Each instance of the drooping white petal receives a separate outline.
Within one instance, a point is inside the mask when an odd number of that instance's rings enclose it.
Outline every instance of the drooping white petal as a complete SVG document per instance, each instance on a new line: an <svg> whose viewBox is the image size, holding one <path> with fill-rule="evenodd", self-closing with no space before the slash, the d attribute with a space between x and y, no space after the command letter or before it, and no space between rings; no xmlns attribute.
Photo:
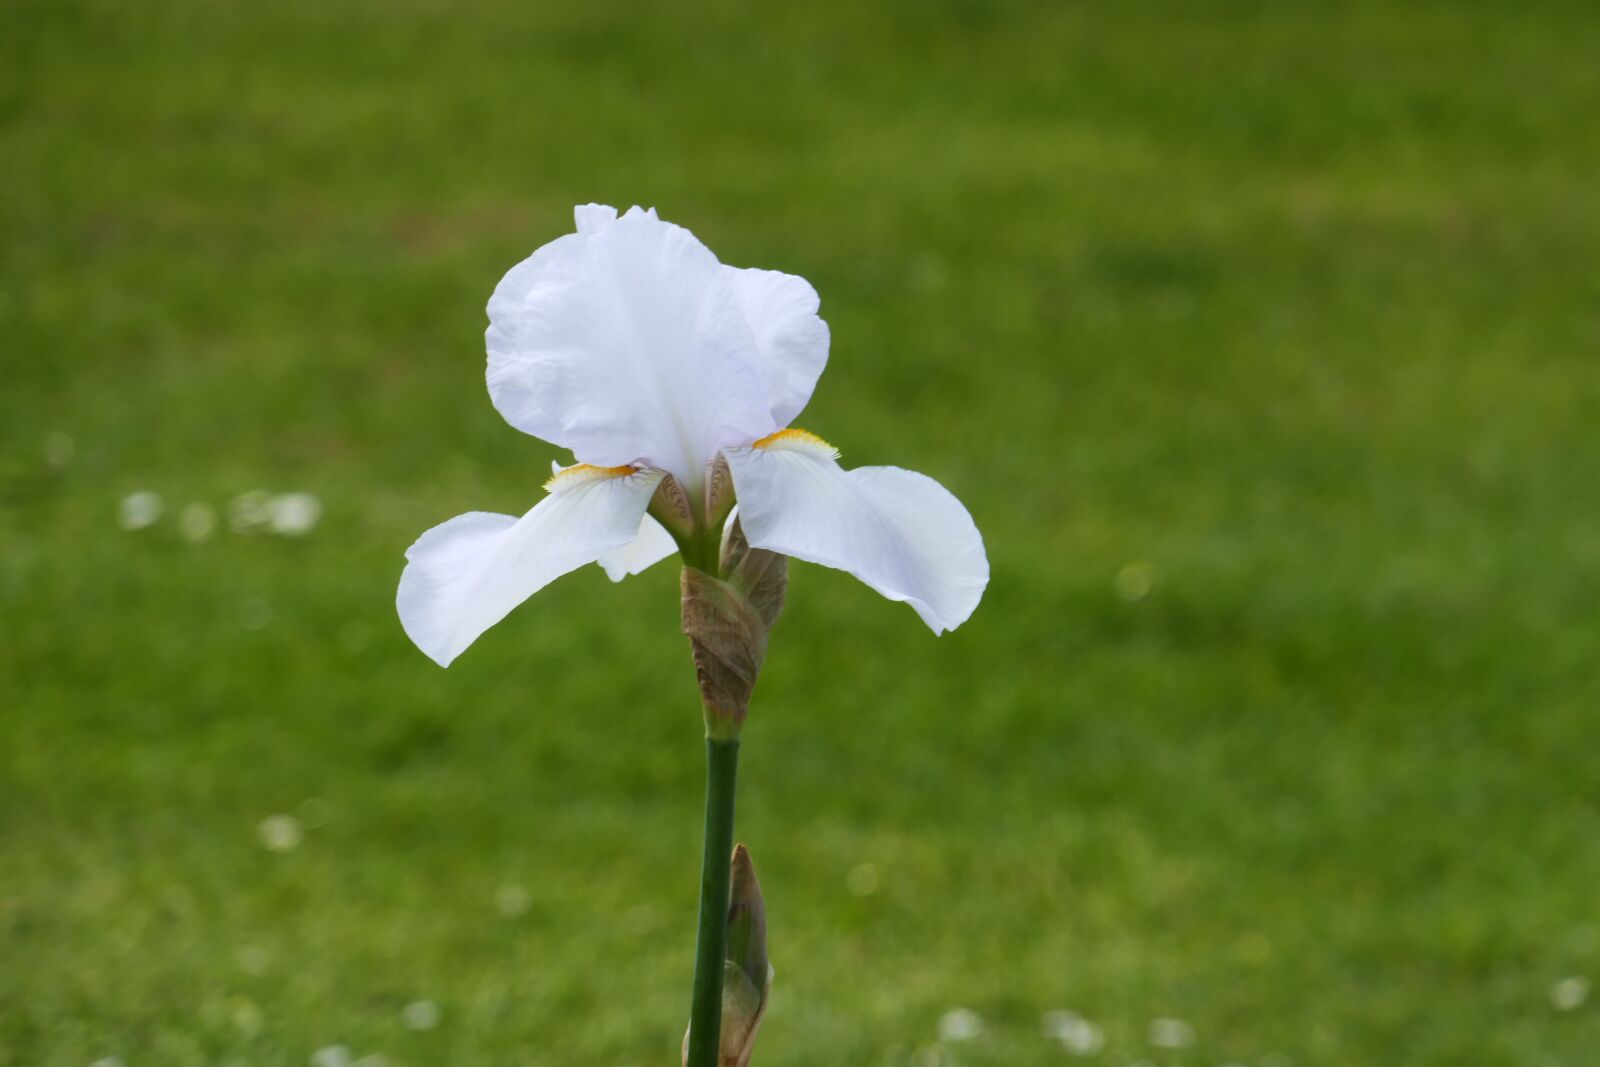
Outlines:
<svg viewBox="0 0 1600 1067"><path fill-rule="evenodd" d="M666 529L648 513L641 517L636 537L627 545L603 554L597 561L614 583L628 576L637 574L677 551L678 546ZM566 468L556 461L551 461L552 475L561 475Z"/></svg>
<svg viewBox="0 0 1600 1067"><path fill-rule="evenodd" d="M840 468L832 447L803 431L788 430L754 447L725 450L737 493L741 525L750 544L849 572L889 599L908 602L936 633L955 627L971 616L987 583L989 570L982 539L969 513L951 493L925 475L893 467Z"/></svg>
<svg viewBox="0 0 1600 1067"><path fill-rule="evenodd" d="M591 204L576 211L579 232L548 243L505 276L488 304L488 387L496 407L514 427L572 450L582 462L600 465L640 464L667 469L689 488L702 482L706 465L723 446L749 442L776 429L758 345L729 279L713 254L688 231L635 207L618 219L606 208Z"/></svg>
<svg viewBox="0 0 1600 1067"><path fill-rule="evenodd" d="M830 337L827 325L818 315L820 300L814 288L803 278L778 271L723 267L756 340L761 358L768 400L774 421L780 428L788 425L804 408L827 361Z"/></svg>
<svg viewBox="0 0 1600 1067"><path fill-rule="evenodd" d="M654 518L647 514L641 519L635 539L621 548L606 553L599 557L598 562L612 582L620 582L624 577L637 574L678 551L678 546L666 529Z"/></svg>
<svg viewBox="0 0 1600 1067"><path fill-rule="evenodd" d="M662 476L660 471L623 472L573 467L552 480L549 495L522 517L477 512L461 515L427 531L409 548L397 596L397 606L406 633L431 658L445 667L486 630L532 594L555 579L637 539L641 519Z"/></svg>

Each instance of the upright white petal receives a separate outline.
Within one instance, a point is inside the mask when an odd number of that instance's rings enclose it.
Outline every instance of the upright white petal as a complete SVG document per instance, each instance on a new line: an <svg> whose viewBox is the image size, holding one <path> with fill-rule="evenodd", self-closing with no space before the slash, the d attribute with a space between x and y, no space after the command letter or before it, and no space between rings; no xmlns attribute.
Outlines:
<svg viewBox="0 0 1600 1067"><path fill-rule="evenodd" d="M827 361L830 337L827 325L818 315L820 300L814 288L803 278L778 271L724 267L725 271L758 344L769 404L776 426L785 427L803 410Z"/></svg>
<svg viewBox="0 0 1600 1067"><path fill-rule="evenodd" d="M584 234L598 230L616 220L618 213L614 207L592 203L574 208L575 223L578 234Z"/></svg>
<svg viewBox="0 0 1600 1067"><path fill-rule="evenodd" d="M763 361L754 335L722 264L690 232L636 208L617 219L609 208L589 204L575 212L579 231L547 244L505 276L488 304L488 386L496 407L514 427L572 450L582 462L604 466L638 464L667 469L689 487L701 484L707 464L721 447L752 441L775 429Z"/></svg>
<svg viewBox="0 0 1600 1067"><path fill-rule="evenodd" d="M662 476L660 470L625 473L577 467L552 479L548 496L522 517L477 512L461 515L427 531L409 549L396 600L405 632L431 658L445 667L486 630L532 594L556 578L636 540L643 515Z"/></svg>
<svg viewBox="0 0 1600 1067"><path fill-rule="evenodd" d="M599 557L598 562L613 582L619 582L626 576L638 574L654 564L678 551L678 546L670 534L656 519L647 514L642 517L635 539L621 548L606 553Z"/></svg>
<svg viewBox="0 0 1600 1067"><path fill-rule="evenodd" d="M970 616L987 585L989 570L982 539L969 513L951 493L925 475L889 466L842 470L832 447L803 431L788 430L754 447L725 450L735 485L742 527L750 544L849 572L889 599L908 602L936 633L958 626Z"/></svg>

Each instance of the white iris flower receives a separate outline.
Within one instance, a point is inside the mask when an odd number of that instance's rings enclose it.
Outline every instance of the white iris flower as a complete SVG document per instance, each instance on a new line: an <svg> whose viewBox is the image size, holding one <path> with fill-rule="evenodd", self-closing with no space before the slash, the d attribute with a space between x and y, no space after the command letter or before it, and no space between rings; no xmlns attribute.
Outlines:
<svg viewBox="0 0 1600 1067"><path fill-rule="evenodd" d="M488 303L488 388L495 407L515 428L572 451L578 462L549 479L547 496L522 517L472 511L428 530L409 550L396 601L405 631L427 655L446 666L487 629L551 580L594 561L616 582L703 538L719 538L733 502L749 545L846 571L891 600L908 602L937 634L968 619L988 582L988 565L981 536L962 503L931 478L895 467L841 468L834 447L789 423L802 411L827 360L829 335L814 288L796 275L725 266L690 232L636 206L620 217L611 207L588 205L575 210L577 231L543 246L505 275ZM651 512L674 521L671 533Z"/></svg>

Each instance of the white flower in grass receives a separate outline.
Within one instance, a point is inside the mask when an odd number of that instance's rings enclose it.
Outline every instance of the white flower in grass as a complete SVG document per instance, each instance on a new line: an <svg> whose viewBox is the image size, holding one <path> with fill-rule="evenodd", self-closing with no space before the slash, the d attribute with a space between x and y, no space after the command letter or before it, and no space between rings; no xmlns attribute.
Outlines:
<svg viewBox="0 0 1600 1067"><path fill-rule="evenodd" d="M406 1026L413 1031L425 1031L437 1028L442 1018L442 1013L437 1003L431 1000L419 1000L407 1004L403 1012L403 1018Z"/></svg>
<svg viewBox="0 0 1600 1067"><path fill-rule="evenodd" d="M881 875L878 865L868 862L859 864L851 869L846 876L846 886L850 893L859 897L871 896L877 892L881 883Z"/></svg>
<svg viewBox="0 0 1600 1067"><path fill-rule="evenodd" d="M350 1067L353 1059L351 1051L347 1046L339 1045L332 1045L320 1048L313 1052L309 1060L311 1067Z"/></svg>
<svg viewBox="0 0 1600 1067"><path fill-rule="evenodd" d="M505 884L496 891L495 898L496 907L502 916L513 918L526 914L530 907L531 897L529 892L524 886L517 884Z"/></svg>
<svg viewBox="0 0 1600 1067"><path fill-rule="evenodd" d="M190 543L199 543L209 540L216 528L217 520L215 509L203 502L194 502L185 506L180 513L178 523L181 536Z"/></svg>
<svg viewBox="0 0 1600 1067"><path fill-rule="evenodd" d="M289 852L297 848L303 840L303 829L301 823L292 816L285 814L274 814L263 819L258 827L258 834L264 847L273 852Z"/></svg>
<svg viewBox="0 0 1600 1067"><path fill-rule="evenodd" d="M1183 1020L1175 1018L1158 1018L1151 1020L1148 1030L1148 1041L1152 1046L1167 1049L1185 1049L1194 1043L1195 1031L1191 1024Z"/></svg>
<svg viewBox="0 0 1600 1067"><path fill-rule="evenodd" d="M972 613L988 580L988 566L981 538L968 512L948 491L928 477L894 467L841 468L835 448L790 423L804 407L827 360L829 336L812 286L791 274L725 266L689 232L636 207L619 217L613 208L591 205L576 210L577 231L545 245L506 274L488 303L488 386L495 407L514 427L574 452L578 462L549 479L547 496L521 518L475 511L427 531L409 550L396 602L407 634L433 659L446 666L488 628L544 585L588 563L598 562L615 581L683 549L716 542L735 496L743 533L752 546L848 571L889 599L908 602L936 633L957 626Z"/></svg>
<svg viewBox="0 0 1600 1067"><path fill-rule="evenodd" d="M145 490L132 493L123 498L119 507L119 523L124 530L137 530L146 528L152 525L159 519L163 509L161 497L152 491Z"/></svg>
<svg viewBox="0 0 1600 1067"><path fill-rule="evenodd" d="M982 1020L975 1012L966 1008L955 1008L946 1012L939 1021L939 1036L942 1041L951 1042L969 1041L977 1037L983 1030Z"/></svg>
<svg viewBox="0 0 1600 1067"><path fill-rule="evenodd" d="M1105 1047L1104 1034L1101 1027L1071 1011L1057 1010L1045 1013L1043 1024L1045 1034L1059 1041L1065 1050L1075 1055L1090 1056L1098 1053Z"/></svg>
<svg viewBox="0 0 1600 1067"><path fill-rule="evenodd" d="M1571 976L1560 979L1552 985L1549 993L1552 1006L1559 1011L1572 1011L1582 1006L1589 996L1591 987L1588 979L1581 976Z"/></svg>
<svg viewBox="0 0 1600 1067"><path fill-rule="evenodd" d="M236 533L251 533L270 522L272 497L265 489L255 489L237 495L230 501L228 509L229 525Z"/></svg>
<svg viewBox="0 0 1600 1067"><path fill-rule="evenodd" d="M318 497L308 492L293 492L272 497L267 506L269 525L273 532L286 536L302 536L308 533L315 527L321 516L322 506Z"/></svg>

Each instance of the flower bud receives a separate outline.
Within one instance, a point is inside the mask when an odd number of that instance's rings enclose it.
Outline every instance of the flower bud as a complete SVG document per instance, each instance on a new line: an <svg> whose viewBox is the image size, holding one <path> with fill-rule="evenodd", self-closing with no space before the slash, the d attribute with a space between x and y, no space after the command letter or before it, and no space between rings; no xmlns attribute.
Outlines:
<svg viewBox="0 0 1600 1067"><path fill-rule="evenodd" d="M734 850L732 861L732 881L728 919L727 957L724 963L721 1026L717 1067L748 1067L756 1035L770 995L773 973L768 961L764 902L747 849L740 843ZM686 1033L683 1054L687 1066L688 1037Z"/></svg>
<svg viewBox="0 0 1600 1067"><path fill-rule="evenodd" d="M731 883L728 922L727 960L738 967L754 986L764 990L769 981L769 971L764 900L747 847L741 843L735 846L731 863Z"/></svg>
<svg viewBox="0 0 1600 1067"><path fill-rule="evenodd" d="M724 739L738 737L766 651L768 635L781 610L786 586L786 557L748 545L735 519L722 546L718 577L687 565L682 572L682 629L690 638L709 736Z"/></svg>
<svg viewBox="0 0 1600 1067"><path fill-rule="evenodd" d="M662 477L650 502L648 512L681 544L684 539L694 536L696 531L695 522L689 499L682 486L674 476L668 474Z"/></svg>
<svg viewBox="0 0 1600 1067"><path fill-rule="evenodd" d="M735 503L736 497L730 469L724 456L719 453L710 468L705 490L706 508L706 520L708 527L714 530L722 529Z"/></svg>

